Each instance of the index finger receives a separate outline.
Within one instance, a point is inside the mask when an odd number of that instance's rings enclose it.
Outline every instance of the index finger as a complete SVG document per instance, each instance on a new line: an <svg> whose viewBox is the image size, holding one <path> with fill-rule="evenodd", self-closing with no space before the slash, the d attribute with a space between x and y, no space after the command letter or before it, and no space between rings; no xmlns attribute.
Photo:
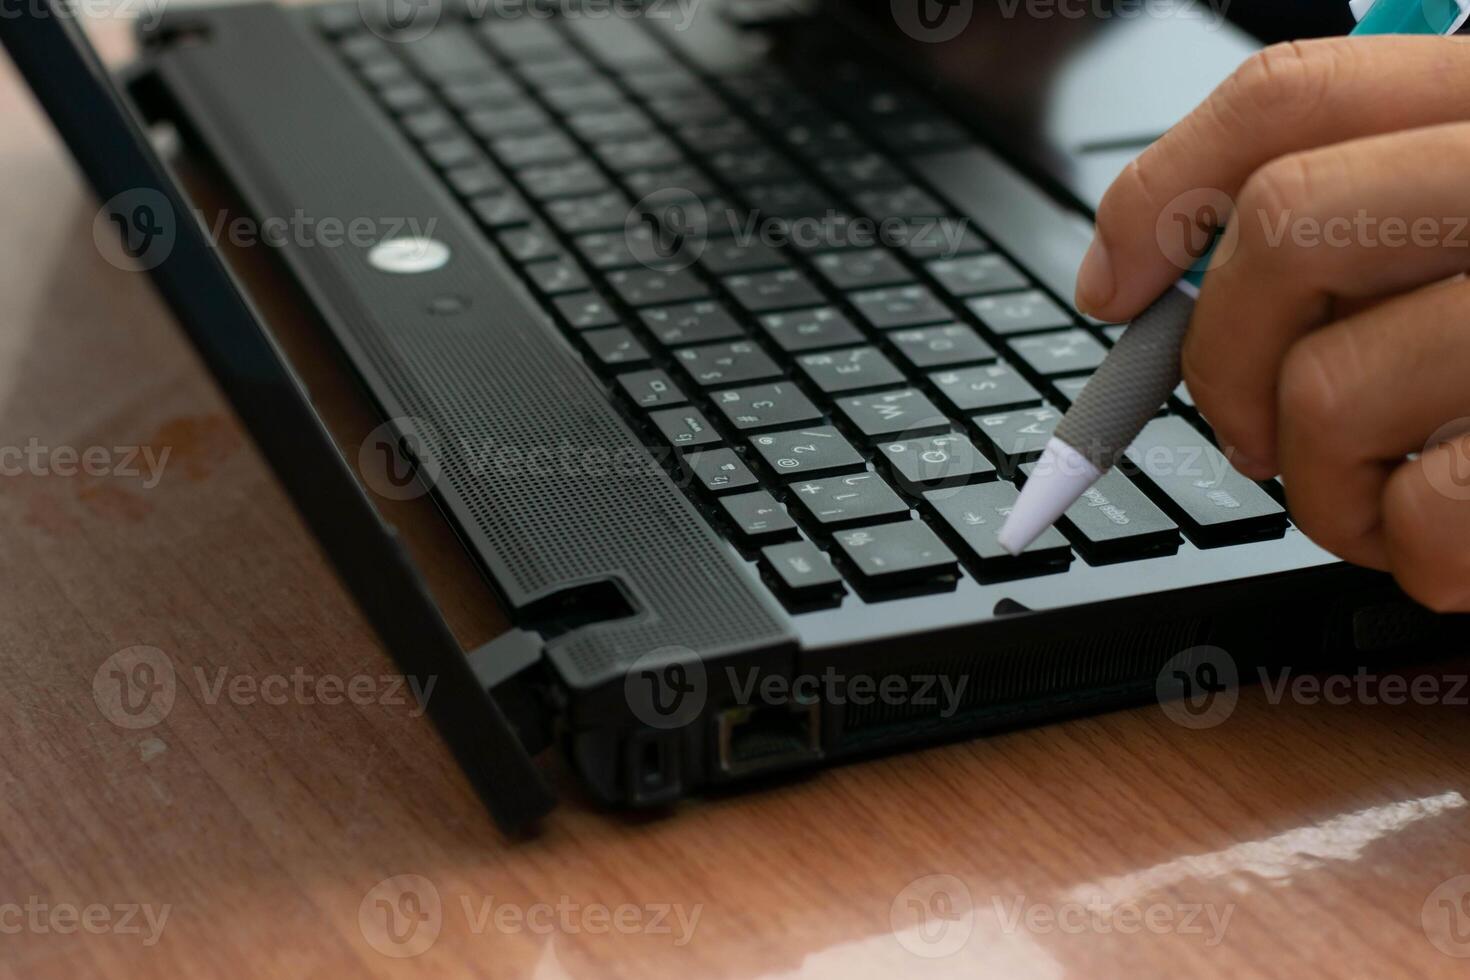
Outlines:
<svg viewBox="0 0 1470 980"><path fill-rule="evenodd" d="M1106 193L1099 207L1096 236L1078 277L1077 308L1109 322L1125 322L1143 310L1183 273L1177 249L1166 249L1157 229L1174 227L1169 211L1178 209L1183 220L1195 221L1195 208L1187 203L1192 193L1206 190L1233 198L1255 170L1279 156L1355 138L1464 119L1470 108L1470 46L1460 39L1429 37L1358 37L1280 44L1253 55L1203 103L1125 169Z"/></svg>

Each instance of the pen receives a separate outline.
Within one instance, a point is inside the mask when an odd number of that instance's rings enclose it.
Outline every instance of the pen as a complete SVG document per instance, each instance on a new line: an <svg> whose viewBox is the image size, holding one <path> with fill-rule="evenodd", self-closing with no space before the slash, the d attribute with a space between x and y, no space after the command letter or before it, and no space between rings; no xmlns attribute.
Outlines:
<svg viewBox="0 0 1470 980"><path fill-rule="evenodd" d="M1191 270L1131 323L1058 424L999 533L998 542L1009 554L1018 555L1071 507L1116 461L1181 382L1180 352L1213 247L1202 255ZM1352 34L1452 34L1470 17L1470 0L1351 0L1351 8L1358 22Z"/></svg>

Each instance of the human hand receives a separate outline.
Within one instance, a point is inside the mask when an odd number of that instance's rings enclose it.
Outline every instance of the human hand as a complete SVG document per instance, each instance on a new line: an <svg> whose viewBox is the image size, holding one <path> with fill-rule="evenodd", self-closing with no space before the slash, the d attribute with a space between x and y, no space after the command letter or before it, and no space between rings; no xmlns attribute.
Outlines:
<svg viewBox="0 0 1470 980"><path fill-rule="evenodd" d="M1212 197L1234 205L1185 341L1181 366L1191 394L1238 470L1259 480L1281 473L1295 522L1315 541L1348 561L1392 572L1410 595L1437 611L1470 611L1470 281L1457 277L1470 269L1470 43L1458 39L1374 36L1275 46L1253 58L1119 177L1100 204L1095 241L1078 277L1077 306L1105 320L1123 323L1143 310L1182 273L1178 221L1197 222L1202 202Z"/></svg>

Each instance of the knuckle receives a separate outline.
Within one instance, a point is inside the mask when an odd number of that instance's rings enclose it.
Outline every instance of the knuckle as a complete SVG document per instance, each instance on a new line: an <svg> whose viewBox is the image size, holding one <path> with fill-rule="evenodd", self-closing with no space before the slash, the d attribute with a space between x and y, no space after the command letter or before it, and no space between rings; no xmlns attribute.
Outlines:
<svg viewBox="0 0 1470 980"><path fill-rule="evenodd" d="M1349 372L1344 368L1340 345L1320 333L1308 336L1291 347L1283 361L1278 382L1278 416L1313 432L1314 439L1333 440L1347 414L1346 396L1349 386L1346 382Z"/></svg>
<svg viewBox="0 0 1470 980"><path fill-rule="evenodd" d="M1470 612L1470 542L1446 534L1443 510L1445 503L1413 466L1404 466L1394 473L1384 491L1383 520L1390 546L1392 570L1401 587L1415 600L1437 612Z"/></svg>
<svg viewBox="0 0 1470 980"><path fill-rule="evenodd" d="M1269 46L1248 58L1227 80L1221 88L1220 110L1236 123L1250 127L1258 127L1264 114L1280 119L1297 119L1309 117L1321 107L1348 48L1340 43L1290 41Z"/></svg>
<svg viewBox="0 0 1470 980"><path fill-rule="evenodd" d="M1242 215L1259 220L1246 220L1242 225L1242 232L1249 236L1251 244L1281 217L1300 207L1311 198L1314 173L1306 153L1291 153L1271 161L1254 172L1242 188L1238 210Z"/></svg>

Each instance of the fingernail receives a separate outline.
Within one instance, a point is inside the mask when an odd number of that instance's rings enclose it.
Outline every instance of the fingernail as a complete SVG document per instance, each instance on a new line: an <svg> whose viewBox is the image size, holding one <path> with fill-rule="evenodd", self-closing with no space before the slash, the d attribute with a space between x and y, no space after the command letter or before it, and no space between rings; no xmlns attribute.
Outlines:
<svg viewBox="0 0 1470 980"><path fill-rule="evenodd" d="M1084 258L1079 271L1076 288L1075 301L1078 309L1085 313L1093 313L1111 300L1116 289L1110 256L1100 236L1095 236Z"/></svg>

